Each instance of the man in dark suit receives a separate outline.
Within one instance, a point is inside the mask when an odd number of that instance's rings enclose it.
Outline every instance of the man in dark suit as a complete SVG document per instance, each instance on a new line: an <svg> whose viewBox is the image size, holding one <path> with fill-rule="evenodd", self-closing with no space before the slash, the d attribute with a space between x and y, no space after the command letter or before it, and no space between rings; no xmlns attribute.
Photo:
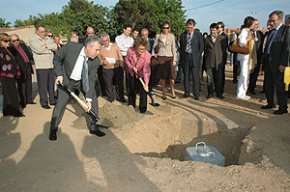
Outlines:
<svg viewBox="0 0 290 192"><path fill-rule="evenodd" d="M194 28L196 23L193 19L188 19L186 23L187 29L187 30L180 35L180 65L182 66L184 74L184 98L189 97L190 93L189 81L189 77L190 73L192 75L193 87L193 92L194 98L195 100L199 100L200 80L200 74L199 76L200 69L200 65L201 55L204 48L204 44L202 34Z"/></svg>
<svg viewBox="0 0 290 192"><path fill-rule="evenodd" d="M274 114L279 115L283 114L288 113L287 108L287 94L285 90L284 77L284 70L288 63L289 56L290 36L289 28L282 23L283 19L283 15L284 15L282 11L273 11L269 16L270 21L273 27L273 28L269 33L266 44L264 53L265 52L266 56L264 70L265 68L265 90L267 101L267 105L260 107L263 109L269 109L274 107L274 90L276 89L277 96L279 108L277 111L274 111Z"/></svg>
<svg viewBox="0 0 290 192"><path fill-rule="evenodd" d="M222 76L223 74L222 79L222 89L221 87L222 94L224 93L225 77L225 66L227 62L227 58L228 52L227 54L228 41L228 37L226 33L224 32L225 26L223 22L222 21L218 21L220 22L217 22L219 35L221 35L223 38L222 46L223 54L223 61ZM222 97L223 99L223 96Z"/></svg>
<svg viewBox="0 0 290 192"><path fill-rule="evenodd" d="M99 65L99 61L98 57L101 47L100 41L96 36L92 35L86 39L85 45L77 43L69 43L61 48L56 54L53 60L54 65L54 69L57 77L57 82L61 83L68 87L70 90L75 91L82 92L86 98L87 111L91 110L97 113L98 111L98 106L95 88L95 84L97 79L97 72ZM52 114L50 129L49 140L56 140L57 138L56 132L57 132L59 123L60 123L67 103L68 103L70 97L69 93L62 89L58 89L58 100ZM87 125L90 131L90 134L94 134L100 137L104 136L106 134L101 132L96 124L96 119L90 116L87 116Z"/></svg>
<svg viewBox="0 0 290 192"><path fill-rule="evenodd" d="M256 19L254 22L255 27L253 31L251 31L251 32L254 37L256 49L257 57L257 62L253 70L250 75L249 84L249 89L248 87L249 93L250 93L254 95L256 94L256 91L255 91L257 79L259 75L260 70L262 61L262 57L263 53L262 51L263 47L264 36L262 32L258 30L259 28L259 21Z"/></svg>
<svg viewBox="0 0 290 192"><path fill-rule="evenodd" d="M21 71L21 78L17 81L18 87L18 92L20 100L20 104L22 108L25 108L27 104L35 104L35 102L33 102L32 93L32 74L34 74L34 72L32 67L32 63L34 62L32 54L24 43L20 43L20 40L18 35L16 34L12 34L11 36L11 40L12 46L9 48L11 48L11 52L14 56L19 67Z"/></svg>
<svg viewBox="0 0 290 192"><path fill-rule="evenodd" d="M224 75L223 77L224 67L224 51L223 49L225 45L224 37L218 34L218 24L214 23L213 22L210 26L210 36L205 39L204 58L207 74L208 94L207 98L209 98L213 97L213 90L215 86L215 88L216 96L221 99L223 99Z"/></svg>

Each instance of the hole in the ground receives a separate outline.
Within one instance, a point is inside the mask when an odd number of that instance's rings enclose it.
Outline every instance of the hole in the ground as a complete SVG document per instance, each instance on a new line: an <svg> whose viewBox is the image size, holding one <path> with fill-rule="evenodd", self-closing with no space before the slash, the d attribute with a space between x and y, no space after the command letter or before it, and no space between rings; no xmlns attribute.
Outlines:
<svg viewBox="0 0 290 192"><path fill-rule="evenodd" d="M151 157L168 158L183 161L185 160L186 150L187 147L193 147L199 142L204 142L208 145L213 146L218 149L218 150L225 158L225 166L235 165L239 165L239 159L241 152L242 142L249 132L251 128L249 127L239 127L234 129L220 131L210 134L205 135L198 137L192 139L192 141L186 144L182 143L182 137L181 140L175 141L175 145L169 145L165 151L160 153L153 152L145 153L137 153L143 156Z"/></svg>

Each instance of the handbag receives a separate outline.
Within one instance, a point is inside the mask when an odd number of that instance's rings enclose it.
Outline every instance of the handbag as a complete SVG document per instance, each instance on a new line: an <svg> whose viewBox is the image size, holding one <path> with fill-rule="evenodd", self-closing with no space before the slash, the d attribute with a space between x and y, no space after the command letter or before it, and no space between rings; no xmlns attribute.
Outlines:
<svg viewBox="0 0 290 192"><path fill-rule="evenodd" d="M250 52L250 41L247 41L247 43L244 47L240 47L239 44L239 40L240 39L236 38L229 47L230 52L241 54L249 54Z"/></svg>
<svg viewBox="0 0 290 192"><path fill-rule="evenodd" d="M157 55L160 49L159 45L157 44L154 48L155 55L156 53Z"/></svg>

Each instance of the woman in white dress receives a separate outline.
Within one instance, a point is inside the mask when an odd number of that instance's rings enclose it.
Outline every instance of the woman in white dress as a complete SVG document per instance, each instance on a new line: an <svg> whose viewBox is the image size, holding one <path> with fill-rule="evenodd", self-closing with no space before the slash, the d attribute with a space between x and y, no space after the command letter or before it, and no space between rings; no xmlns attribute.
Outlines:
<svg viewBox="0 0 290 192"><path fill-rule="evenodd" d="M242 29L238 37L240 47L244 47L248 45L246 44L249 43L250 53L248 54L238 54L238 60L240 64L240 73L238 81L237 94L237 98L240 99L247 100L251 98L246 94L248 89L249 81L249 76L250 72L254 67L256 63L256 53L254 37L252 34L251 30L255 29L254 28L254 23L255 19L253 17L249 16L244 19L244 24L242 25Z"/></svg>

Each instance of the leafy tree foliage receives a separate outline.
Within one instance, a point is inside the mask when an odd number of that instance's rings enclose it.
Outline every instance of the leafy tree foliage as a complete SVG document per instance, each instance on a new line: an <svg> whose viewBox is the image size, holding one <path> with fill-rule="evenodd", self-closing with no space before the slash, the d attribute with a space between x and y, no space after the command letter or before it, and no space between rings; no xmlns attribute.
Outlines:
<svg viewBox="0 0 290 192"><path fill-rule="evenodd" d="M77 31L80 35L85 35L86 31L86 29L89 25L95 29L95 33L98 34L102 33L107 27L107 22L106 18L108 14L108 8L98 5L94 5L93 2L89 2L86 0L71 0L63 9L64 20L68 27L71 31Z"/></svg>
<svg viewBox="0 0 290 192"><path fill-rule="evenodd" d="M118 23L130 23L133 28L140 28L147 27L150 31L155 32L160 32L160 26L163 21L167 20L171 22L172 26L172 33L180 33L184 28L185 16L185 12L183 9L181 0L121 0L115 5L114 12L119 16L117 19ZM121 29L118 30L121 31Z"/></svg>
<svg viewBox="0 0 290 192"><path fill-rule="evenodd" d="M11 23L10 22L6 22L6 19L2 18L0 18L0 27L3 28L10 27Z"/></svg>
<svg viewBox="0 0 290 192"><path fill-rule="evenodd" d="M184 30L185 12L182 6L182 0L120 0L113 9L110 9L86 0L70 0L67 5L64 6L61 13L39 14L36 16L31 16L26 20L16 20L15 23L16 27L27 25L34 25L41 24L52 30L57 34L70 35L70 31L76 31L80 36L84 36L86 32L86 27L91 26L94 28L97 35L106 32L113 37L121 33L123 25L128 23L132 25L132 27L140 29L144 27L148 28L151 32L155 33L160 32L160 25L165 20L172 22L172 32L177 34ZM3 24L4 19L2 19L0 24Z"/></svg>

